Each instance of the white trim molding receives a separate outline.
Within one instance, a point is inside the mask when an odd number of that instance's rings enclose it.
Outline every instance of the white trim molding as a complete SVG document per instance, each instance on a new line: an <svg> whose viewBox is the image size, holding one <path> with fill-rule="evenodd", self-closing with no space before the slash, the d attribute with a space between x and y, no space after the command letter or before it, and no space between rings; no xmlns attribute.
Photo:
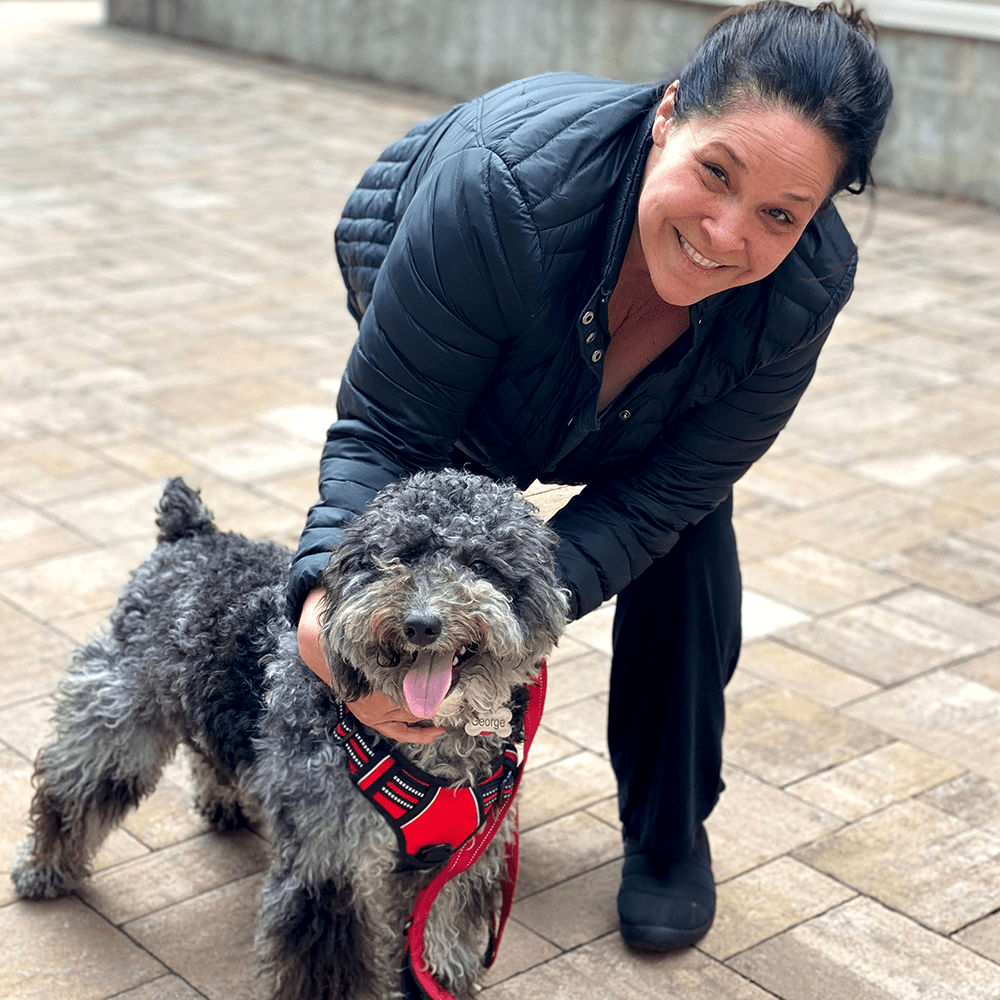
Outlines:
<svg viewBox="0 0 1000 1000"><path fill-rule="evenodd" d="M995 41L1000 41L1000 3L986 2L969 2L965 0L860 0L858 5L864 8L878 27ZM707 5L725 7L744 5L754 0L694 0ZM804 0L814 7L817 0Z"/></svg>

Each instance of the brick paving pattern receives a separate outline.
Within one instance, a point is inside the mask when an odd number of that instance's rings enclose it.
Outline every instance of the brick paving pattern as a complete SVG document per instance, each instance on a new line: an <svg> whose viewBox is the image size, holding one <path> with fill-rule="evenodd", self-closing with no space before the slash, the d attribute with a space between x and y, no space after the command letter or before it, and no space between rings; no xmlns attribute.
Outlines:
<svg viewBox="0 0 1000 1000"><path fill-rule="evenodd" d="M725 796L709 823L720 885L718 923L698 947L660 958L628 953L617 936L614 901L621 847L604 735L610 608L573 625L552 661L552 696L523 789L523 874L511 928L484 995L491 1000L682 997L686 1000L998 1000L1000 978L1000 215L973 205L882 189L874 214L863 199L843 208L863 247L859 284L803 404L773 450L737 487L737 522L745 569L747 647L730 691ZM224 527L293 544L315 490L315 464L353 332L331 250L331 231L350 188L386 143L443 106L433 99L101 27L97 3L0 3L0 626L0 868L6 868L24 832L32 759L48 730L51 693L72 646L97 626L153 540L152 510L165 477L179 473L201 488ZM252 957L253 909L269 847L254 834L213 835L188 808L185 766L176 761L157 791L102 848L93 875L75 896L45 904L16 902L8 879L0 880L0 998L78 1000L250 1000L261 995Z"/></svg>

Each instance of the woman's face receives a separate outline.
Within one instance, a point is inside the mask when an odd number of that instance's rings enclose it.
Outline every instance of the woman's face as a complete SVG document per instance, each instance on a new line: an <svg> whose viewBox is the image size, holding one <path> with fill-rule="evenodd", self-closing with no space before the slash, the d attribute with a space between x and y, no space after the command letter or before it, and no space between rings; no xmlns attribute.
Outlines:
<svg viewBox="0 0 1000 1000"><path fill-rule="evenodd" d="M695 118L683 124L671 120L676 83L667 90L653 125L653 144L646 165L637 218L641 249L655 289L664 301L686 307L716 292L762 279L772 272L793 248L809 221L831 191L842 161L836 148L820 131L780 107L746 107L715 117Z"/></svg>

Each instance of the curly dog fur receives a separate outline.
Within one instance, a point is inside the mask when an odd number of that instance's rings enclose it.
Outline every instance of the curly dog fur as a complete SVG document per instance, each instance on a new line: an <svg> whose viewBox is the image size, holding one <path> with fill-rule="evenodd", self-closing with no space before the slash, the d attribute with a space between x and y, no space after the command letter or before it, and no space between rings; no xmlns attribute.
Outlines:
<svg viewBox="0 0 1000 1000"><path fill-rule="evenodd" d="M504 742L495 734L466 732L466 724L507 706L518 721L525 686L565 625L566 602L552 564L555 538L513 487L456 470L416 474L387 488L346 529L323 578L328 597L323 632L333 688L323 683L302 663L285 609L288 551L218 530L197 494L178 479L170 481L160 502L158 545L125 587L104 634L79 647L58 692L55 739L38 754L31 832L11 873L19 895L37 900L71 892L103 838L153 786L181 742L193 751L198 810L219 830L262 821L274 848L258 914L257 948L278 1000L381 1000L402 996L406 927L417 892L436 872L399 870L396 834L351 781L342 744L333 738L342 702L379 690L401 703L416 703L448 732L427 746L405 745L405 753L418 767L456 787L487 779ZM512 835L513 813L478 863L449 882L434 904L425 933L425 961L437 981L455 996L469 996L479 972L505 869L503 839Z"/></svg>

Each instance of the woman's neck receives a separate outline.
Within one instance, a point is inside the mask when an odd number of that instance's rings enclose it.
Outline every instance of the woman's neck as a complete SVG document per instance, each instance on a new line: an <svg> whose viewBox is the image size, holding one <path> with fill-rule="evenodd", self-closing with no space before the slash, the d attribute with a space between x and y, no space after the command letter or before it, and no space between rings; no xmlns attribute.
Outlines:
<svg viewBox="0 0 1000 1000"><path fill-rule="evenodd" d="M637 225L633 230L619 276L608 305L609 331L612 339L605 356L604 374L597 409L602 410L646 367L681 336L689 322L687 307L673 305L662 300L655 290L644 259Z"/></svg>

